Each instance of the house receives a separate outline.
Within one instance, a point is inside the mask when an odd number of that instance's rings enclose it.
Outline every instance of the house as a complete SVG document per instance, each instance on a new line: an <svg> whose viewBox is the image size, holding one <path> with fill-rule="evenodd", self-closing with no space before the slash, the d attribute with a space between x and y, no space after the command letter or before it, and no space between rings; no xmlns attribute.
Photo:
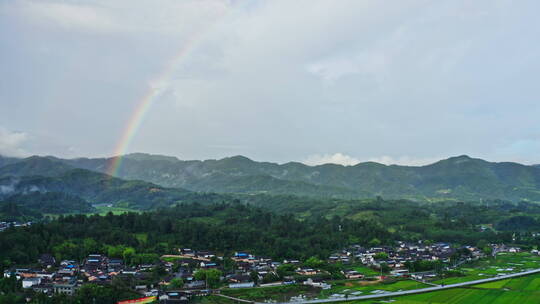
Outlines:
<svg viewBox="0 0 540 304"><path fill-rule="evenodd" d="M76 289L77 286L76 281L70 281L68 282L54 283L53 286L53 290L55 294L59 294L72 295L75 293Z"/></svg>
<svg viewBox="0 0 540 304"><path fill-rule="evenodd" d="M227 278L230 283L244 283L252 281L250 276L246 274L236 274L232 275Z"/></svg>
<svg viewBox="0 0 540 304"><path fill-rule="evenodd" d="M348 271L344 271L344 274L347 279L359 279L364 277L364 275L357 271L353 270L346 270Z"/></svg>
<svg viewBox="0 0 540 304"><path fill-rule="evenodd" d="M409 270L407 269L394 269L396 270L392 270L391 273L394 276L399 277L408 276L409 274Z"/></svg>
<svg viewBox="0 0 540 304"><path fill-rule="evenodd" d="M231 283L229 284L229 288L249 288L254 287L254 282L244 282L242 283Z"/></svg>
<svg viewBox="0 0 540 304"><path fill-rule="evenodd" d="M43 271L36 271L35 273L35 277L39 277L38 278L51 280L55 275L54 273L50 273Z"/></svg>
<svg viewBox="0 0 540 304"><path fill-rule="evenodd" d="M43 280L40 284L36 285L35 285L31 288L36 292L48 294L52 294L53 293L53 289L52 284L48 282L44 284Z"/></svg>
<svg viewBox="0 0 540 304"><path fill-rule="evenodd" d="M186 248L180 250L181 254L185 256L191 256L191 257L195 256L195 252L192 249Z"/></svg>
<svg viewBox="0 0 540 304"><path fill-rule="evenodd" d="M206 259L210 259L216 256L212 253L208 251L198 251L196 254L198 257Z"/></svg>
<svg viewBox="0 0 540 304"><path fill-rule="evenodd" d="M184 287L186 289L204 289L206 285L205 286L205 281L192 281L190 282L185 284Z"/></svg>
<svg viewBox="0 0 540 304"><path fill-rule="evenodd" d="M217 267L217 264L215 263L208 262L204 263L206 262L201 262L200 265L201 268L213 268Z"/></svg>
<svg viewBox="0 0 540 304"><path fill-rule="evenodd" d="M297 269L296 272L297 274L306 276L315 275L316 275L318 271L314 269L308 268L304 268L306 269Z"/></svg>
<svg viewBox="0 0 540 304"><path fill-rule="evenodd" d="M22 288L31 288L32 286L39 285L41 282L41 278L35 277L31 277L27 278L24 278L22 281Z"/></svg>
<svg viewBox="0 0 540 304"><path fill-rule="evenodd" d="M159 303L166 304L173 304L188 303L192 296L192 293L185 291L168 291L163 295L159 297Z"/></svg>
<svg viewBox="0 0 540 304"><path fill-rule="evenodd" d="M516 247L512 247L508 249L508 252L513 253L518 253L522 250L520 248Z"/></svg>
<svg viewBox="0 0 540 304"><path fill-rule="evenodd" d="M91 254L86 258L83 269L82 271L88 273L93 273L108 269L107 268L108 264L107 258L99 254Z"/></svg>
<svg viewBox="0 0 540 304"><path fill-rule="evenodd" d="M56 263L56 261L54 257L50 254L42 254L38 260L38 261L43 267L47 267L48 268L54 266Z"/></svg>
<svg viewBox="0 0 540 304"><path fill-rule="evenodd" d="M328 284L319 279L308 278L307 280L302 283L305 285L309 285L314 287L318 287L326 290L331 288L331 285Z"/></svg>
<svg viewBox="0 0 540 304"><path fill-rule="evenodd" d="M122 274L131 275L136 275L138 272L136 268L126 268L121 271Z"/></svg>

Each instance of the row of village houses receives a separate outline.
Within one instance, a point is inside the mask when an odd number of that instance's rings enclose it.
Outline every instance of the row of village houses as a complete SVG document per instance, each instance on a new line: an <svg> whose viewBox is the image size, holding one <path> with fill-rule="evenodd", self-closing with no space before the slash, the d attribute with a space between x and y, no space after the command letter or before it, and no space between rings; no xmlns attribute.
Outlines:
<svg viewBox="0 0 540 304"><path fill-rule="evenodd" d="M0 221L0 232L12 227L24 227L32 225L32 222L26 222L8 221Z"/></svg>
<svg viewBox="0 0 540 304"><path fill-rule="evenodd" d="M4 276L16 275L22 281L23 287L50 294L57 293L72 295L78 287L85 283L109 284L115 276L130 276L134 289L146 296L157 296L168 299L178 294L178 302L170 301L170 303L179 303L186 300L192 295L203 294L207 292L206 282L195 280L194 273L199 269L220 268L219 263L224 258L207 251L196 251L189 249L180 249L175 255L164 255L159 265L139 265L135 267L127 267L121 259L109 258L100 254L91 254L80 263L70 260L65 260L58 263L51 254L43 254L39 260L41 269L10 269L5 271ZM445 243L428 244L399 242L396 246L386 246L367 248L356 245L335 253L328 258L328 263L341 263L345 266L342 274L348 279L363 279L364 274L353 269L352 265L361 264L373 268L380 268L383 262L390 268L392 276L408 276L410 271L404 266L406 262L423 260L449 262L456 249ZM280 281L266 284L273 285L301 283L323 288L331 287L319 277L324 270L307 268L298 260L275 261L269 258L258 257L245 252L236 252L231 258L235 263L235 269L224 274L222 280L230 288L243 288L255 286L253 273L257 274L259 283L269 273L276 273L277 267L283 264L293 264L296 276L283 277ZM185 283L181 291L165 292L165 288L159 288L169 284L173 278L181 278ZM152 275L149 270L159 266L163 267L167 274L157 282L147 284ZM484 256L480 250L471 246L464 246L470 253L466 259L476 259ZM493 245L498 252L520 250L515 248L498 245ZM175 260L177 265L169 261L170 260Z"/></svg>

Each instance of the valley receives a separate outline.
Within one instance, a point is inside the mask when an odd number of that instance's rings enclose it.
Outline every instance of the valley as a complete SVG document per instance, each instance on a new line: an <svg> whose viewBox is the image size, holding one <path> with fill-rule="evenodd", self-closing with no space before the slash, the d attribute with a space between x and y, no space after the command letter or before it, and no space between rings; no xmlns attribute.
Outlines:
<svg viewBox="0 0 540 304"><path fill-rule="evenodd" d="M538 269L540 238L540 204L533 199L507 200L476 192L477 200L462 200L451 191L443 192L446 197L386 198L366 188L345 194L334 184L320 185L300 179L292 181L271 176L271 184L261 181L250 167L258 164L243 158L210 163L225 180L232 178L239 188L221 188L204 179L198 181L217 191L202 192L186 181L183 188L167 186L152 178L130 179L110 176L88 165L100 160L85 160L87 168L80 168L81 160L65 160L49 157L31 157L24 159L3 159L0 168L0 223L1 266L4 271L3 284L10 284L15 276L26 288L10 291L44 303L60 300L55 286L68 286L71 294L66 303L91 295L95 298L111 292L117 295L101 299L103 303L148 297L178 297L194 303L230 303L232 298L261 302L305 301L309 300L342 301L363 296L376 297L375 303L389 301L387 293L463 283ZM476 285L411 295L391 296L391 301L431 301L441 294L464 298L472 289L471 300L486 291ZM462 163L489 164L494 173L499 165L463 157L445 160L444 180L451 180L455 170L463 172ZM172 168L184 164L176 159L138 154L126 158L136 162L168 162ZM540 168L516 165L525 170L532 179ZM42 256L50 256L55 261L43 269ZM509 173L496 178L509 181L514 176ZM102 261L98 266L88 263L95 257ZM467 184L470 189L481 189L480 184ZM265 163L261 166L276 169L279 165ZM58 274L67 271L68 267L74 267L69 276ZM463 179L473 180L478 173L471 173ZM200 279L212 275L212 284ZM177 169L181 172L193 174L191 169ZM309 192L311 185L323 192ZM485 284L507 286L499 281ZM349 167L339 167L335 170L354 170ZM251 186L246 187L241 180L249 181ZM463 186L446 184L446 188ZM508 281L525 280L525 276ZM309 193L297 192L305 188Z"/></svg>

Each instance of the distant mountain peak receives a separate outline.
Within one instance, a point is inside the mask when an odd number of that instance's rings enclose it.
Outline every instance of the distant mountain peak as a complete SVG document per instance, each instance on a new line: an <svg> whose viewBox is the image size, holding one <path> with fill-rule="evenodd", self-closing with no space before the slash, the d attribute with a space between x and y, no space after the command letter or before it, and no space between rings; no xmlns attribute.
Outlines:
<svg viewBox="0 0 540 304"><path fill-rule="evenodd" d="M221 159L224 160L225 160L237 162L254 162L254 161L247 157L240 155L235 155L237 156L228 157Z"/></svg>
<svg viewBox="0 0 540 304"><path fill-rule="evenodd" d="M353 166L354 167L387 167L387 165L380 163L372 161L368 161L364 162L361 162Z"/></svg>
<svg viewBox="0 0 540 304"><path fill-rule="evenodd" d="M456 156L450 157L446 159L441 160L433 164L434 165L443 164L447 165L450 164L455 165L467 163L480 162L485 162L484 160L476 158L473 158L467 155L458 155L460 156Z"/></svg>
<svg viewBox="0 0 540 304"><path fill-rule="evenodd" d="M179 161L178 157L155 154L144 153L136 152L138 153L133 153L127 154L122 157L135 160L142 161L150 160L155 161L174 161L172 162Z"/></svg>

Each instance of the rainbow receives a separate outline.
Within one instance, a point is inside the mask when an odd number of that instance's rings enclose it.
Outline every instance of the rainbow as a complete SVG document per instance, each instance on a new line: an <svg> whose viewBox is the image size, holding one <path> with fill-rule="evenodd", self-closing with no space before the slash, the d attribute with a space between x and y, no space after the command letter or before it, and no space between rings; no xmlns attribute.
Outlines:
<svg viewBox="0 0 540 304"><path fill-rule="evenodd" d="M130 144L137 133L145 117L154 103L163 91L159 87L151 86L149 89L136 104L136 106L125 127L119 140L114 149L113 156L109 161L106 173L111 176L117 176L123 160L123 156L125 155ZM188 56L191 51L194 50L198 42L200 42L212 26L209 26L189 37L176 54L159 74L151 83L159 85L163 83L167 83L173 73L178 67L184 58Z"/></svg>

